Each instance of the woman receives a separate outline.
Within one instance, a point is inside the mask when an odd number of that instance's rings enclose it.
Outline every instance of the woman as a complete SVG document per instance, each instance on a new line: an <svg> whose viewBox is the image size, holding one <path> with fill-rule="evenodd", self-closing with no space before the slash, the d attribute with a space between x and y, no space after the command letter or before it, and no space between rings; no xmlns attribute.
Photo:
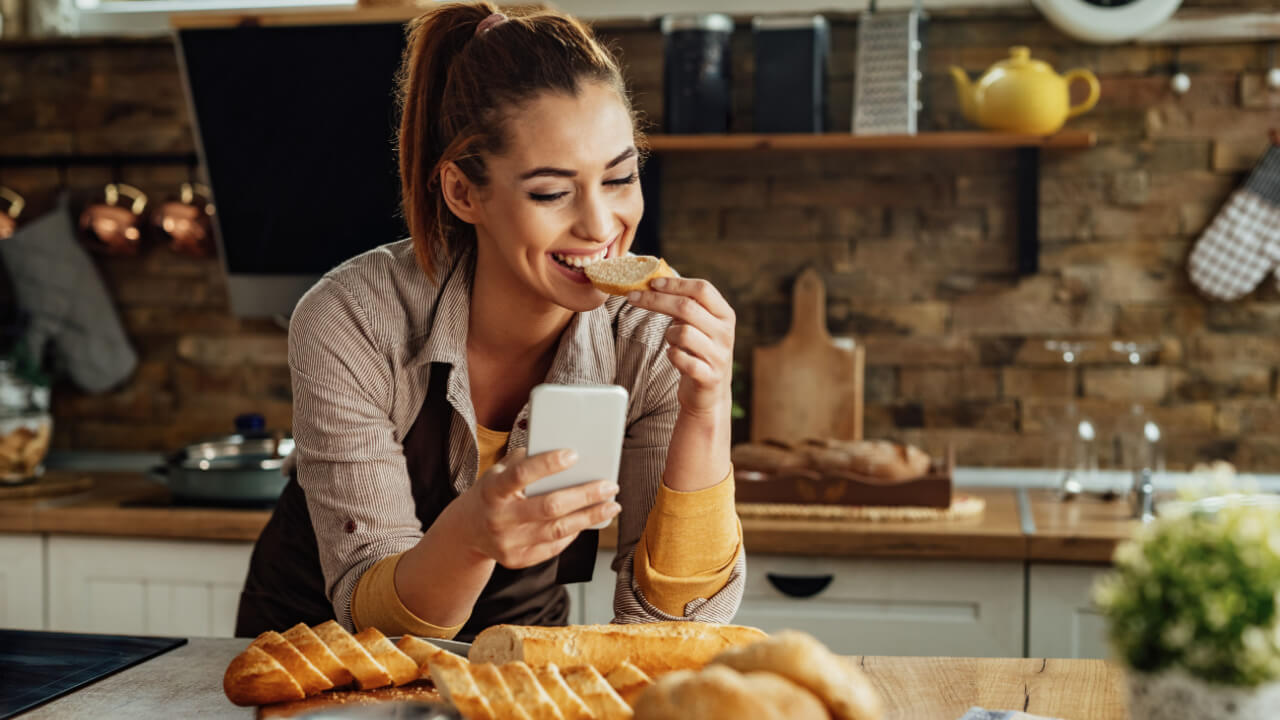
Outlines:
<svg viewBox="0 0 1280 720"><path fill-rule="evenodd" d="M644 207L637 179L640 156L633 112L616 62L578 21L555 12L526 10L506 16L484 3L443 5L412 22L400 78L402 114L399 136L403 207L411 238L360 255L327 274L300 302L290 325L289 352L294 388L298 469L255 549L236 627L239 636L334 618L349 628L465 639L492 623L565 624L569 607L563 583L589 580L596 551L593 525L617 517L619 529L614 610L618 623L688 619L727 622L740 602L745 567L730 464L730 373L734 334L734 312L709 282L675 278L627 298L607 297L589 284L580 266L627 253ZM568 451L526 457L528 395L541 382L620 384L629 391L627 430L618 483L604 481L530 498L521 489L574 463Z"/></svg>

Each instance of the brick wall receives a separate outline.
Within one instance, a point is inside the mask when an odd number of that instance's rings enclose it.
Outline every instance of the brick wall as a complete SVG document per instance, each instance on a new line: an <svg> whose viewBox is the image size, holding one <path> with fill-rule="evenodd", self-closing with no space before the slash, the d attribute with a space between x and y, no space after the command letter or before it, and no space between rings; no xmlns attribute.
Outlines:
<svg viewBox="0 0 1280 720"><path fill-rule="evenodd" d="M955 447L961 463L980 465L1040 465L1070 395L1093 416L1104 422L1120 417L1136 399L1146 403L1170 437L1171 466L1222 456L1255 471L1280 471L1280 411L1276 378L1280 357L1280 294L1270 282L1244 303L1218 304L1202 302L1186 282L1185 258L1192 241L1264 149L1266 128L1280 123L1280 95L1265 90L1266 44L1185 46L1176 59L1193 80L1192 91L1179 99L1166 90L1175 49L1161 46L1089 46L1069 40L1029 13L936 14L929 29L925 124L932 129L962 127L946 66L955 63L976 74L1021 42L1060 69L1089 66L1103 79L1100 106L1070 125L1099 132L1097 149L1046 153L1042 170L1040 274L1020 279L1015 270L1012 151L711 154L670 155L663 159L662 218L664 254L685 273L713 279L739 310L739 357L748 373L752 345L777 341L789 325L790 284L802 267L816 266L829 286L828 320L833 332L857 336L867 347L867 433ZM99 261L143 361L137 376L118 392L90 398L63 386L56 392L57 445L77 448L166 449L226 428L235 413L258 409L274 427L288 424L290 406L283 331L269 322L232 319L217 262L180 258L153 246L140 258ZM77 42L0 47L0 152L190 150L192 142L171 47L165 42ZM608 31L625 57L639 106L656 124L661 122L661 38L650 28ZM851 111L854 24L836 17L829 97L831 127L847 131ZM0 181L41 199L61 182L88 189L110 178L111 168L71 170L0 168ZM750 32L735 38L735 130L751 129ZM120 177L161 195L185 179L186 168L124 167ZM1125 367L1106 347L1114 339L1159 341L1159 356L1140 368ZM1043 341L1053 338L1087 339L1097 344L1074 371L1065 369Z"/></svg>

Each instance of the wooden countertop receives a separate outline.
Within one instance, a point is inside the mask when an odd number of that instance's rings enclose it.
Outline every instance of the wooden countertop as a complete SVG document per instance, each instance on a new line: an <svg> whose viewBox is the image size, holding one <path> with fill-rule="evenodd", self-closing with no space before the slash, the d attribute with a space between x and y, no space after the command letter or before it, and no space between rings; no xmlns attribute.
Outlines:
<svg viewBox="0 0 1280 720"><path fill-rule="evenodd" d="M983 497L987 506L982 516L952 520L883 522L836 520L744 518L744 541L750 552L807 555L995 560L1032 560L1107 563L1118 540L1128 537L1134 526L1124 502L1082 498L1065 504L1056 500L1051 492L1035 490L1026 492L1034 532L1019 508L1018 490L1007 488L964 488L962 492ZM0 500L0 532L89 534L133 537L250 542L257 538L270 516L269 510L167 507L161 504L168 491L137 473L93 473L94 487L82 493L44 498ZM616 524L601 533L601 548L616 548Z"/></svg>
<svg viewBox="0 0 1280 720"><path fill-rule="evenodd" d="M1066 720L1126 720L1123 674L1118 668L1100 660L932 658L864 656L856 659L886 701L885 720L952 720L960 717L972 706L990 709L1015 710ZM195 638L185 645L45 705L22 717L32 720L50 720L69 717L128 717L132 720L168 720L175 717L246 719L253 716L252 709L234 707L222 694L221 679L228 662L246 646L246 640Z"/></svg>

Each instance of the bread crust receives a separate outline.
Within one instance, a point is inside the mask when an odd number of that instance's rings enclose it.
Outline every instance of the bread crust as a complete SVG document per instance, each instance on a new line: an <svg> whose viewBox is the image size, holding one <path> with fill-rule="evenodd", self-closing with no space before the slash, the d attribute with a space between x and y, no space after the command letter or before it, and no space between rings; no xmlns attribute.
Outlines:
<svg viewBox="0 0 1280 720"><path fill-rule="evenodd" d="M529 666L522 662L506 663L498 668L517 705L523 708L532 720L566 720L546 690L539 683Z"/></svg>
<svg viewBox="0 0 1280 720"><path fill-rule="evenodd" d="M709 720L826 720L830 717L824 704L810 692L776 674L764 672L741 674L725 666L711 666L699 672L681 671L664 676L642 694L636 705L635 720L681 720L685 718L697 718Z"/></svg>
<svg viewBox="0 0 1280 720"><path fill-rule="evenodd" d="M566 669L563 674L566 683L582 700L590 709L595 720L631 720L633 713L630 707L613 689L596 668L590 665L583 665Z"/></svg>
<svg viewBox="0 0 1280 720"><path fill-rule="evenodd" d="M586 271L587 276L595 288L608 294L624 296L633 291L641 291L649 289L651 281L658 278L674 277L674 273L663 259L657 258L657 266L642 278L627 284L618 284L594 277L589 267ZM601 263L620 262L648 256L625 256L608 260L600 261Z"/></svg>
<svg viewBox="0 0 1280 720"><path fill-rule="evenodd" d="M752 627L681 621L629 625L610 624L562 627L546 627L499 625L484 629L474 640L469 656L473 662L492 662L496 664L521 661L535 667L550 664L563 666L590 665L607 674L627 660L651 677L675 670L700 668L725 648L750 643L767 637L764 632Z"/></svg>
<svg viewBox="0 0 1280 720"><path fill-rule="evenodd" d="M367 689L381 687L392 684L392 677L353 636L332 619L313 628L316 634L351 672L359 689Z"/></svg>
<svg viewBox="0 0 1280 720"><path fill-rule="evenodd" d="M883 711L879 696L870 682L858 669L837 656L809 634L793 631L783 631L753 645L727 649L712 660L712 666L725 666L741 673L764 671L779 675L808 690L822 700L836 720L879 720Z"/></svg>
<svg viewBox="0 0 1280 720"><path fill-rule="evenodd" d="M302 699L305 695L301 686L287 670L273 657L259 647L252 645L232 660L224 674L223 683L224 692L232 703L243 706L258 705L274 702Z"/></svg>
<svg viewBox="0 0 1280 720"><path fill-rule="evenodd" d="M624 661L606 675L605 679L626 703L634 708L636 701L641 693L653 683L653 679L629 661Z"/></svg>
<svg viewBox="0 0 1280 720"><path fill-rule="evenodd" d="M566 720L592 720L592 715L589 707L572 690L565 681L556 664L548 664L533 668L533 672L539 683L552 699Z"/></svg>
<svg viewBox="0 0 1280 720"><path fill-rule="evenodd" d="M391 679L392 684L399 686L419 679L420 673L417 662L401 651L375 627L368 627L353 636L368 651L375 661L385 668Z"/></svg>
<svg viewBox="0 0 1280 720"><path fill-rule="evenodd" d="M281 634L274 631L268 631L259 635L250 645L257 647L273 657L297 681L305 696L314 694L333 688L333 683L322 673Z"/></svg>
<svg viewBox="0 0 1280 720"><path fill-rule="evenodd" d="M311 662L314 666L328 678L335 688L347 686L355 681L352 674L312 629L303 623L299 623L283 633L283 637Z"/></svg>

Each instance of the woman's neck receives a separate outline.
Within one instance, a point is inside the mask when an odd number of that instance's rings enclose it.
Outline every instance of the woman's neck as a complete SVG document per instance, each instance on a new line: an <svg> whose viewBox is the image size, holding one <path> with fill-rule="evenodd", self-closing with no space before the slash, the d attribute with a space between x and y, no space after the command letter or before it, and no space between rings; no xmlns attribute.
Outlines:
<svg viewBox="0 0 1280 720"><path fill-rule="evenodd" d="M467 344L469 353L478 352L489 358L508 358L513 364L525 366L543 360L549 362L562 332L572 319L572 312L528 291L497 258L488 258L482 250L478 254L472 290Z"/></svg>

